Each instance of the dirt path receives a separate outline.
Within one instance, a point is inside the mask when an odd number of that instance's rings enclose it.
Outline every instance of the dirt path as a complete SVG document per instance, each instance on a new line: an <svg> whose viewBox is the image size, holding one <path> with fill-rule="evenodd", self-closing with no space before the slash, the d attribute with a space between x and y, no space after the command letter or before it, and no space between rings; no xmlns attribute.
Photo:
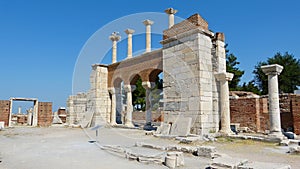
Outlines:
<svg viewBox="0 0 300 169"><path fill-rule="evenodd" d="M141 168L146 169L166 168L165 166L153 164L145 164L119 157L102 150L94 144L91 144L87 141L91 140L88 136L95 138L95 131L88 129L83 130L78 128L63 128L51 127L49 128L20 128L6 129L0 132L0 165L0 169L90 169L113 169L120 168L137 169ZM210 143L205 143L205 145L215 146L218 152L239 158L244 158L253 161L289 164L294 169L300 168L300 155L290 155L286 153L287 148L283 147L275 146L273 144L249 141L245 141L219 140L218 142ZM144 142L159 145L177 144L178 142L174 140L156 138L152 136L146 136L142 130L134 130L114 128L106 128L102 127L99 131L99 135L98 140L100 145L119 145L127 147L132 147L137 142ZM204 168L210 161L210 159L196 157L189 154L185 154L185 166L181 168L195 169Z"/></svg>

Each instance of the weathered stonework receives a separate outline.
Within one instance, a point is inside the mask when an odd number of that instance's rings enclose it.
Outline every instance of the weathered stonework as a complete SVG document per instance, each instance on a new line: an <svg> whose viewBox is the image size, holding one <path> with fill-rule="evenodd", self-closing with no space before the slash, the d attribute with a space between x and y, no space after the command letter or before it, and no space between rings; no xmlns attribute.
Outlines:
<svg viewBox="0 0 300 169"><path fill-rule="evenodd" d="M128 44L128 51L126 60L115 63L117 57L113 53L113 62L109 65L94 65L91 75L91 88L85 97L71 96L68 101L69 121L71 124L81 119L85 111L90 111L95 112L96 117L103 117L93 121L96 123L104 123L116 125L116 118L119 114L124 112L124 118L122 118L121 123L128 126L132 126L132 105L127 103L125 108L121 106L120 85L122 81L125 89L127 100L131 100L131 86L135 85L136 81L140 76L143 86L146 90L146 107L147 111L146 116L147 125L151 126L152 117L148 96L153 83L158 74L164 72L163 83L164 96L163 101L163 118L165 123L175 124L178 118L192 118L191 133L196 134L205 134L219 131L220 117L223 105L220 100L220 91L226 95L228 88L224 87L227 83L216 79L216 74L226 74L225 43L225 37L223 33L214 33L209 30L207 22L198 14L193 15L184 21L177 24L173 24L173 15L177 12L173 9L169 9L165 12L170 15L169 29L163 31L162 49L151 51L151 33L150 27L153 22L149 20L143 21L147 28L146 33L146 52L139 56L131 58L131 32L125 32L129 35ZM81 99L83 104L78 107L75 102ZM228 97L222 97L226 102L228 103ZM224 106L229 108L228 104ZM86 104L83 103L85 99Z"/></svg>

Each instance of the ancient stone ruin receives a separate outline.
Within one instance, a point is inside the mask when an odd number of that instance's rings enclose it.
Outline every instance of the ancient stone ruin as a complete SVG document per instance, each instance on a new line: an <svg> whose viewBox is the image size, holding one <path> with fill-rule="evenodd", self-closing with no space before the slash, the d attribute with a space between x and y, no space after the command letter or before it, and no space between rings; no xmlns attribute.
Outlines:
<svg viewBox="0 0 300 169"><path fill-rule="evenodd" d="M89 125L100 124L105 124L116 125L116 113L123 110L120 105L120 84L123 80L127 98L126 113L122 125L129 127L133 127L132 118L133 107L131 101L131 93L134 91L136 82L139 77L142 79L142 85L146 90L146 126L151 126L152 120L152 114L150 106L149 94L154 86L155 79L159 73L163 72L163 106L162 110L164 123L172 125L181 124L177 121L185 121L188 133L199 134L204 134L220 131L226 134L230 133L229 95L228 82L234 75L226 72L225 46L225 35L219 32L215 33L208 29L208 22L198 14L194 14L180 23L174 24L174 15L177 11L173 9L169 9L165 11L169 16L169 28L163 31L162 48L151 52L151 25L156 22L146 19L143 23L146 27L146 52L138 56L132 57L132 37L134 30L130 29L124 30L128 36L128 46L127 57L125 60L117 62L117 43L120 39L120 35L116 31L109 36L113 43L112 52L112 64L107 65L99 64L92 65L92 71L90 77L91 88L88 92L75 95L69 97L67 102L68 116L67 120L69 124L79 123L83 121L90 121Z"/></svg>

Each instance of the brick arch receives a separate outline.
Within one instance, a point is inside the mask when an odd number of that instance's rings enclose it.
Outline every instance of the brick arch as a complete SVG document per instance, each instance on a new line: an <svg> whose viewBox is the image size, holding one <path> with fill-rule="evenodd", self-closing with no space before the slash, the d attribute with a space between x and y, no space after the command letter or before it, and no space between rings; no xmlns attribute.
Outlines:
<svg viewBox="0 0 300 169"><path fill-rule="evenodd" d="M154 51L146 53L145 53L137 57L136 57L112 64L108 66L108 87L113 87L114 85L114 80L115 80L119 77L124 80L125 85L126 84L131 84L131 80L135 75L139 75L143 81L150 81L149 76L154 70L161 70L163 69L162 56L162 49Z"/></svg>
<svg viewBox="0 0 300 169"><path fill-rule="evenodd" d="M149 75L149 81L151 82L155 82L158 75L162 72L164 72L160 69L155 69L151 71Z"/></svg>
<svg viewBox="0 0 300 169"><path fill-rule="evenodd" d="M118 77L116 77L113 82L113 86L116 88L120 88L121 86L121 82L124 81L122 78Z"/></svg>
<svg viewBox="0 0 300 169"><path fill-rule="evenodd" d="M130 85L135 85L138 79L142 77L138 74L135 74L131 76L129 80L130 80Z"/></svg>

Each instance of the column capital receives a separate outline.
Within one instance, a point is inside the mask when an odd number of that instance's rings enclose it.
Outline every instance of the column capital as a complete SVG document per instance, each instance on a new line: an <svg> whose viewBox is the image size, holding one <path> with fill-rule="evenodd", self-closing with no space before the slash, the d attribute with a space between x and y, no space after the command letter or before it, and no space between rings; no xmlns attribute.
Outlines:
<svg viewBox="0 0 300 169"><path fill-rule="evenodd" d="M175 14L179 11L177 10L176 10L173 8L169 8L165 10L165 13L170 15L171 14Z"/></svg>
<svg viewBox="0 0 300 169"><path fill-rule="evenodd" d="M127 29L124 31L127 35L132 34L136 31L132 29Z"/></svg>
<svg viewBox="0 0 300 169"><path fill-rule="evenodd" d="M124 88L125 92L131 92L135 90L136 89L136 85L124 85Z"/></svg>
<svg viewBox="0 0 300 169"><path fill-rule="evenodd" d="M119 41L121 38L120 34L118 33L120 32L113 32L109 37L110 40L113 41Z"/></svg>
<svg viewBox="0 0 300 169"><path fill-rule="evenodd" d="M233 73L223 72L221 73L216 73L215 76L218 81L231 81L234 76L234 74Z"/></svg>
<svg viewBox="0 0 300 169"><path fill-rule="evenodd" d="M155 87L155 82L154 82L144 81L146 82L142 82L142 86L146 89L151 89Z"/></svg>
<svg viewBox="0 0 300 169"><path fill-rule="evenodd" d="M148 19L146 20L144 20L143 23L145 26L151 25L155 22Z"/></svg>
<svg viewBox="0 0 300 169"><path fill-rule="evenodd" d="M278 75L282 72L283 68L283 66L276 64L271 64L273 65L269 65L261 66L261 68L264 74L265 73L267 75Z"/></svg>
<svg viewBox="0 0 300 169"><path fill-rule="evenodd" d="M110 87L109 89L108 87L108 92L113 95L113 94L117 93L116 92L114 87Z"/></svg>

